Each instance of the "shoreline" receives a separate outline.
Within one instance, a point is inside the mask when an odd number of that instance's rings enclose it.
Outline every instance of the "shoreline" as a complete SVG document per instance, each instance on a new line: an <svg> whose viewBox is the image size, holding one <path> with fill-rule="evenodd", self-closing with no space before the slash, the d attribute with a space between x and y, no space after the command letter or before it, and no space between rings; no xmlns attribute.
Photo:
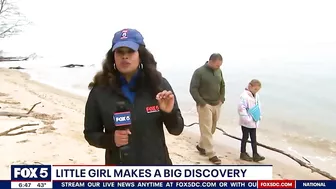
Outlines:
<svg viewBox="0 0 336 189"><path fill-rule="evenodd" d="M83 126L84 106L86 101L86 97L81 96L52 87L29 79L30 77L27 73L23 73L16 70L11 70L0 68L0 103L1 111L14 111L24 113L35 103L42 102L33 109L34 117L17 119L14 118L0 117L0 132L21 124L34 123L38 123L36 133L32 133L14 136L0 136L0 153L7 155L0 165L1 170L0 175L1 180L10 178L10 164L34 164L38 163L49 164L91 164L95 165L104 164L104 150L95 148L89 145L84 139L82 132ZM203 157L198 154L195 147L198 139L198 134L195 133L195 128L185 128L184 132L179 136L166 135L166 139L171 159L175 165L180 165L187 164L191 165L202 164L210 164L205 156ZM326 178L301 167L295 162L280 161L279 159L283 159L282 155L267 151L260 147L260 151L268 158L260 164L273 164L273 179L308 179L317 180ZM239 153L238 149L232 147L233 142L227 137L222 137L220 143L215 139L215 146L223 165L250 165L254 163L239 161ZM193 123L186 115L185 119L187 123ZM267 154L272 154L271 159Z"/></svg>
<svg viewBox="0 0 336 189"><path fill-rule="evenodd" d="M327 137L321 136L316 136L313 131L305 132L312 127L306 128L305 122L296 119L289 121L292 124L287 125L286 119L281 116L274 116L267 111L267 115L263 121L261 126L258 130L258 140L266 144L270 144L274 147L280 148L294 154L299 157L304 157L317 166L322 167L336 175L336 152L334 146L336 145L336 141ZM25 70L18 70L21 72L29 74L30 79L64 91L67 91L78 96L86 97L88 94L86 83L89 83L91 76L99 66L95 65L95 68L87 67L90 69L79 68L75 70L77 79L73 78L63 77L59 78L58 75L72 75L74 70L68 69L61 69L51 72L49 71L54 69L42 70L33 68ZM241 136L241 131L240 126L237 125L238 121L238 117L234 109L231 109L236 106L232 96L230 98L225 104L222 109L222 114L218 123L220 127L225 128L226 131L237 136ZM182 89L180 83L174 83L174 89L178 96L179 104L183 114L193 117L194 122L197 118L197 112L192 99L186 90L182 90ZM325 129L320 128L319 130L325 131ZM46 60L40 60L40 62L45 62ZM32 61L29 65L33 64L36 66ZM169 81L173 81L171 77ZM328 133L333 133L329 131Z"/></svg>

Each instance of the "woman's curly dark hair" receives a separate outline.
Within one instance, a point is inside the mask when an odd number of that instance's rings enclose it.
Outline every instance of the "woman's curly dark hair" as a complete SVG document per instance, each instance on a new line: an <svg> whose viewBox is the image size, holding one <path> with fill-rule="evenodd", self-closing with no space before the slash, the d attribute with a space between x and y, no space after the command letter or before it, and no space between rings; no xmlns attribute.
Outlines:
<svg viewBox="0 0 336 189"><path fill-rule="evenodd" d="M137 81L136 87L147 87L152 90L154 96L161 91L160 86L162 79L162 75L157 69L157 63L154 58L151 52L142 45L141 44L138 50L140 58L140 62L141 62L143 66L141 70L140 77ZM113 89L120 90L120 78L119 80L120 72L116 69L114 67L115 62L114 57L114 53L111 48L107 53L104 61L103 62L102 71L97 72L93 79L93 82L90 83L88 87L90 90L96 86L103 86L110 87Z"/></svg>

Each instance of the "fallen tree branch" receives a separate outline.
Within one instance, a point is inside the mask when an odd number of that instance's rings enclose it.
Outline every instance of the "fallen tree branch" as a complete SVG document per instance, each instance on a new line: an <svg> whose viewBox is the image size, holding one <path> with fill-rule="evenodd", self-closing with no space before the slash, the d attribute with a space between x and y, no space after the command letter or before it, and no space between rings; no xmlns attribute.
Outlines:
<svg viewBox="0 0 336 189"><path fill-rule="evenodd" d="M25 131L21 131L16 133L9 133L15 130L17 130L27 126L27 127L30 126L36 126L40 124L36 124L36 123L34 124L25 124L17 126L13 128L11 128L8 130L0 133L0 136L12 136L28 133L35 133L36 131L36 129L29 130Z"/></svg>
<svg viewBox="0 0 336 189"><path fill-rule="evenodd" d="M10 67L7 69L27 69L22 67L18 66L16 67Z"/></svg>
<svg viewBox="0 0 336 189"><path fill-rule="evenodd" d="M13 136L29 133L36 133L37 129L31 129L33 130L22 131L15 133L9 133L3 136Z"/></svg>
<svg viewBox="0 0 336 189"><path fill-rule="evenodd" d="M36 106L37 105L41 103L42 102L38 102L37 104L36 102L26 114L25 113L11 112L0 112L0 116L6 116L11 117L9 116L15 117L13 116L18 116L17 119L19 119L23 117L29 117L29 115L31 112Z"/></svg>
<svg viewBox="0 0 336 189"><path fill-rule="evenodd" d="M30 117L28 115L24 113L10 112L0 112L0 116L10 116L8 117L13 116L26 117Z"/></svg>
<svg viewBox="0 0 336 189"><path fill-rule="evenodd" d="M282 150L272 147L259 143L257 143L257 145L269 150L277 152L286 156L297 162L299 165L305 167L309 169L314 173L314 172L318 173L323 176L330 179L331 180L336 180L336 177L333 176L329 173L313 166L314 165L311 165L310 161L303 157L305 160L309 162L309 164L301 160L286 152ZM224 131L223 129L216 127L216 129L220 131L225 135L231 138L242 141L241 140L241 138L231 135ZM191 123L193 124L185 125L183 126L187 127L190 127L200 123ZM248 141L249 143L252 141Z"/></svg>
<svg viewBox="0 0 336 189"><path fill-rule="evenodd" d="M27 113L28 114L30 114L33 109L34 109L36 105L40 104L42 102L37 102L39 103L35 103Z"/></svg>
<svg viewBox="0 0 336 189"><path fill-rule="evenodd" d="M67 64L69 65L60 66L63 67L71 68L78 67L84 67L84 65L80 64Z"/></svg>

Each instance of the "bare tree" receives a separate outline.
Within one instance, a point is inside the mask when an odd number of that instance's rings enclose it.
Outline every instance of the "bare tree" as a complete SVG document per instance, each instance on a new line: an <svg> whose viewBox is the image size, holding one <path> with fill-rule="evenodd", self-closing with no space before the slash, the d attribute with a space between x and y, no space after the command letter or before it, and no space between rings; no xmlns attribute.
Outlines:
<svg viewBox="0 0 336 189"><path fill-rule="evenodd" d="M20 13L18 7L13 4L14 3L7 1L9 0L0 0L0 39L3 38L11 36L19 33L22 31L22 27L25 26L30 23L26 18L25 16Z"/></svg>

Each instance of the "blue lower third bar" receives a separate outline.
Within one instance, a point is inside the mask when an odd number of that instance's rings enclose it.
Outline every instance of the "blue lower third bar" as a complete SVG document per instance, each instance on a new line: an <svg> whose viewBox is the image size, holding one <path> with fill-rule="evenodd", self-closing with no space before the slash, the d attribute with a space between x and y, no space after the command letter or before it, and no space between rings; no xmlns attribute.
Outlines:
<svg viewBox="0 0 336 189"><path fill-rule="evenodd" d="M224 182L199 181L201 182L195 181L171 181L173 182L165 181L166 182L160 181L147 181L141 182L137 181L131 182L133 181L117 182L99 182L95 181L87 182L65 182L67 181L59 182L54 181L53 186L54 189L75 188L103 188L160 188L198 188L248 188L250 189L257 188L257 182L253 181L249 182L228 182L222 181Z"/></svg>
<svg viewBox="0 0 336 189"><path fill-rule="evenodd" d="M8 181L0 181L0 189L29 188L42 188L65 189L72 189L74 188L89 189L96 188L94 189L105 188L169 188L189 188L224 188L247 189L257 189L257 181L218 181L214 182L210 181L141 181L123 181L125 182L120 181L116 182L110 181L70 181L55 181L51 183L34 181L32 182L28 181L26 182L12 181L6 180ZM320 188L327 189L336 189L336 181L330 181L306 180L304 181L296 181L296 189L308 189L312 188L316 189ZM280 186L273 188L282 188Z"/></svg>
<svg viewBox="0 0 336 189"><path fill-rule="evenodd" d="M196 188L220 188L251 189L258 189L257 181L171 181L173 182L167 181L145 181L141 182L137 181L111 182L106 181L104 182L95 181L87 182L88 181L83 182L77 181L79 182L64 182L66 181L60 182L54 181L53 186L54 189L75 188L84 188L82 189L91 188L136 188L183 188L187 189ZM315 188L332 189L336 189L336 181L310 181L296 181L296 189L306 189ZM279 186L278 189L283 187Z"/></svg>

